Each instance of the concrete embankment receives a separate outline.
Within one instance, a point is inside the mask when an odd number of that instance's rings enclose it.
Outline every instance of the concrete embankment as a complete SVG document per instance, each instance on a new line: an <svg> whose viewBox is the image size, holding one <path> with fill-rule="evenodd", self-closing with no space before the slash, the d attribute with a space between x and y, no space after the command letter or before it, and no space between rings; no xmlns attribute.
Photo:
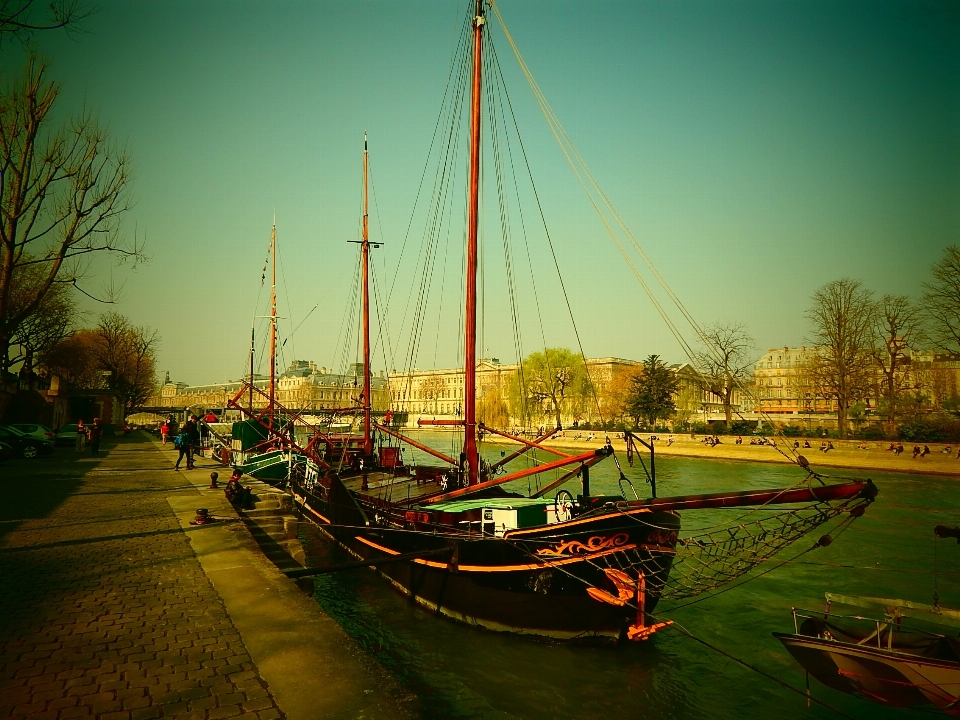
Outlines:
<svg viewBox="0 0 960 720"><path fill-rule="evenodd" d="M142 720L171 717L194 718L401 718L419 715L417 700L404 690L264 554L221 490L208 490L210 471L217 467L201 459L194 471L172 471L174 452L139 434L106 444L98 459L59 448L53 457L4 463L0 479L4 500L0 524L0 576L5 584L0 597L0 717L91 718ZM204 526L190 525L201 506L218 521ZM266 527L270 510L261 510L259 523Z"/></svg>
<svg viewBox="0 0 960 720"><path fill-rule="evenodd" d="M737 445L735 436L721 436L721 444L712 447L702 442L702 435L693 440L689 435L673 435L674 443L668 444L669 433L658 433L659 440L655 441L655 453L661 455L758 462L789 463L799 453L806 457L814 469L829 468L960 476L960 459L956 458L960 444L926 443L931 452L924 457L914 457L912 451L915 443L904 443L904 452L898 455L888 450L891 441L867 441L864 448L859 448L860 441L830 440L835 448L822 453L819 449L821 440L810 439L811 448L793 449L793 439L777 439L778 447L767 445L749 445L749 437L743 437L743 444ZM607 434L593 430L594 440L586 440L590 433L581 430L582 438L576 439L570 431L565 431L565 437L548 440L544 445L581 450L598 447L603 444ZM609 433L616 452L622 452L625 448L624 441L615 433ZM650 434L642 434L643 439L648 439ZM804 439L800 438L798 444L803 445ZM925 444L919 443L921 451Z"/></svg>

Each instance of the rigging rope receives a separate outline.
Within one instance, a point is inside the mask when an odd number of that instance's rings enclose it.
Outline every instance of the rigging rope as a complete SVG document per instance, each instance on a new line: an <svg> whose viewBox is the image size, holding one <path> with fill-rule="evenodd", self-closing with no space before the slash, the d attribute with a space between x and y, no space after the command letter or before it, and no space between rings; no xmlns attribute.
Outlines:
<svg viewBox="0 0 960 720"><path fill-rule="evenodd" d="M657 282L690 325L700 342L715 359L723 361L719 350L702 329L653 263L599 184L565 130L540 89L507 28L495 2L490 2L497 19L554 137L594 209L631 271L639 282L648 298L690 361L691 366L703 382L705 378L696 361L697 354L683 336L629 255L620 238L605 215L600 206L605 207L612 217L613 224L617 225L652 273ZM738 378L733 378L736 386L746 397L756 401L755 394ZM758 413L776 429L776 423L760 406ZM780 449L785 458L796 464L796 454L788 448L794 457L790 457Z"/></svg>

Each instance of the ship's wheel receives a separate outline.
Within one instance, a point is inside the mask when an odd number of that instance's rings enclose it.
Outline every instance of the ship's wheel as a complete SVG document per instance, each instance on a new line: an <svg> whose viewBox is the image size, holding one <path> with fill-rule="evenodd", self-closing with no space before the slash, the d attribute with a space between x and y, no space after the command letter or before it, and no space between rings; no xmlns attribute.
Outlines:
<svg viewBox="0 0 960 720"><path fill-rule="evenodd" d="M566 490L560 490L555 497L555 505L556 517L558 522L567 522L573 518L573 511L574 503L572 494Z"/></svg>

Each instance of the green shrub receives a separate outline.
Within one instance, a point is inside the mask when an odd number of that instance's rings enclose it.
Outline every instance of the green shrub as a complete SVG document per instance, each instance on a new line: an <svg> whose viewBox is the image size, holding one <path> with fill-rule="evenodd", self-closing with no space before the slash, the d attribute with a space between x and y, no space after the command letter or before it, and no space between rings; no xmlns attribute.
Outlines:
<svg viewBox="0 0 960 720"><path fill-rule="evenodd" d="M752 434L756 428L756 421L752 421L740 419L731 422L729 434L734 435L745 435Z"/></svg>
<svg viewBox="0 0 960 720"><path fill-rule="evenodd" d="M886 434L882 426L875 424L870 424L859 429L855 436L861 439L868 440L879 440L886 439Z"/></svg>
<svg viewBox="0 0 960 720"><path fill-rule="evenodd" d="M787 424L782 429L782 434L786 437L792 437L794 438L802 436L803 432L801 427L797 425Z"/></svg>
<svg viewBox="0 0 960 720"><path fill-rule="evenodd" d="M948 415L931 415L899 426L897 430L898 437L901 441L918 442L952 442L960 440L960 420Z"/></svg>

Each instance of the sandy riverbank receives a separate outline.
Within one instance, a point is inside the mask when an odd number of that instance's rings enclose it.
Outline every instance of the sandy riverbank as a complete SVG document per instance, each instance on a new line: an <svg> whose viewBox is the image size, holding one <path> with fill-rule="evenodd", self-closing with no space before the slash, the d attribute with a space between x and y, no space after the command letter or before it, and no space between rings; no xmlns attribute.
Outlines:
<svg viewBox="0 0 960 720"><path fill-rule="evenodd" d="M904 452L898 456L888 450L890 441L869 441L866 449L858 449L859 441L832 440L834 449L824 453L819 450L820 441L811 439L810 443L813 447L799 450L808 460L814 469L833 468L960 476L960 460L956 456L959 445L927 444L932 454L914 459L912 452L914 443L904 443ZM722 443L713 447L701 443L702 435L694 440L688 435L673 435L674 443L667 445L668 434L661 434L655 443L656 455L664 455L757 462L788 463L788 459L776 448L769 446L748 445L749 438L745 436L743 445L735 445L735 437L722 437ZM568 437L552 439L544 444L562 449L589 449L602 446L606 434L595 431L596 438L590 441ZM624 451L624 441L611 434L615 450L619 453ZM792 458L792 453L781 444L781 448ZM789 440L788 447L792 449L793 440ZM949 447L951 452L940 452Z"/></svg>

